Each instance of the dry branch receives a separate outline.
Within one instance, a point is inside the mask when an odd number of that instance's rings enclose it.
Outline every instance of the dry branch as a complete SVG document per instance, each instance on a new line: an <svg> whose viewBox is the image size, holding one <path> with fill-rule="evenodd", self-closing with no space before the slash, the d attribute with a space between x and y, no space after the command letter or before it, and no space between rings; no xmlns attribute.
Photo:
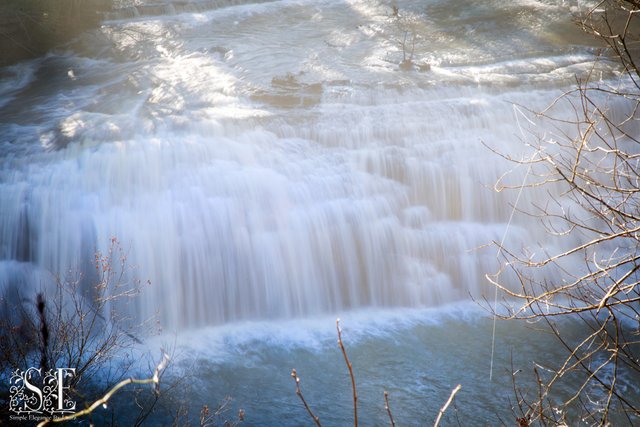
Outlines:
<svg viewBox="0 0 640 427"><path fill-rule="evenodd" d="M457 392L461 389L461 385L457 385L452 391L448 399L442 408L440 409L437 417L434 424L434 427L438 427L441 421L441 419L448 407L452 402Z"/></svg>
<svg viewBox="0 0 640 427"><path fill-rule="evenodd" d="M300 380L295 369L293 369L291 375L296 385L296 393L299 397L304 405L304 406L308 413L314 421L317 427L321 427L321 425L318 417L313 413L305 399L302 393L300 386Z"/></svg>
<svg viewBox="0 0 640 427"><path fill-rule="evenodd" d="M391 427L395 427L395 423L390 407L388 399L388 392L384 390L385 411L386 409L389 418Z"/></svg>
<svg viewBox="0 0 640 427"><path fill-rule="evenodd" d="M105 406L114 394L119 390L129 384L154 384L154 393L159 394L159 379L162 372L167 366L170 360L168 355L163 350L161 362L157 365L151 378L141 379L128 378L120 382L111 388L106 394L82 411L62 417L44 420L38 424L38 427L45 427L49 422L58 423L70 421L92 413L96 409L101 406Z"/></svg>
<svg viewBox="0 0 640 427"><path fill-rule="evenodd" d="M354 423L354 427L358 427L358 423L357 402L358 398L356 386L355 379L352 366L347 355L345 347L343 343L342 338L340 324L340 319L336 319L336 326L338 337L338 342L348 369L351 381L352 388L353 402Z"/></svg>

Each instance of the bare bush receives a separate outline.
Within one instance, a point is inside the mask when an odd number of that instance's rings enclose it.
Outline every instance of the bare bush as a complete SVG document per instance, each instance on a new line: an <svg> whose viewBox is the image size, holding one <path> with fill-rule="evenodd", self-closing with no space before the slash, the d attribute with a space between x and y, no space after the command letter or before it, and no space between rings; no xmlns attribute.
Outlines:
<svg viewBox="0 0 640 427"><path fill-rule="evenodd" d="M231 398L227 397L215 407L204 405L198 413L190 411L189 394L193 392L188 385L196 379L186 375L175 377L164 377L174 356L175 346L169 345L170 355L163 350L161 361L149 364L150 378L136 378L133 374L139 371L142 362L138 344L154 332L152 319L142 322L125 314L135 312L126 306L134 303L144 284L132 278L134 268L128 264L126 253L114 237L106 253L96 253L92 272L85 274L72 270L62 277L55 276L51 287L45 286L37 293L18 288L6 289L0 300L3 305L0 314L0 378L9 378L16 369L24 371L30 367L38 367L42 373L52 369L63 367L74 372L64 384L68 399L75 402L75 409L53 418L44 412L40 425L87 419L91 424L98 419L100 425L118 425L123 423L133 426L153 424L153 420L163 419L175 426L236 426L244 420L244 411L240 409L235 417L229 416ZM13 397L4 388L0 393L0 419L11 423L9 400ZM42 389L41 379L33 378L34 384Z"/></svg>
<svg viewBox="0 0 640 427"><path fill-rule="evenodd" d="M545 248L523 255L502 246L499 251L505 258L503 273L515 278L520 287L515 290L502 285L505 281L488 276L516 304L505 318L542 322L566 350L566 358L556 366L536 366L537 383L534 392L527 393L516 387L519 426L528 426L533 424L552 425L574 424L579 420L596 425L608 425L612 419L625 420L632 424L640 422L640 396L636 386L640 380L640 245L640 129L638 111L640 104L640 73L638 67L640 48L640 2L628 0L608 0L599 2L580 17L580 24L585 31L600 38L608 46L590 73L577 79L575 88L563 94L547 109L535 115L556 130L538 142L534 156L520 163L528 165L534 176L524 187L548 188L548 201L526 212L537 216L564 249L552 254ZM598 65L610 67L617 62L621 66L615 78L602 79ZM567 331L566 322L579 322L579 326Z"/></svg>
<svg viewBox="0 0 640 427"><path fill-rule="evenodd" d="M111 384L122 381L128 374L134 362L130 351L139 340L136 335L148 333L144 326L125 316L115 306L120 303L126 304L140 292L141 285L139 281L131 281L126 278L132 268L127 263L126 253L113 238L108 253L95 255L94 273L95 281L87 287L82 273L70 271L63 277L56 276L53 280L53 285L36 294L22 289L7 289L0 299L3 305L0 320L0 373L6 378L14 370L37 366L44 371L61 367L73 369L75 373L68 384L70 397L80 402L89 402L105 392ZM10 397L3 390L0 400L7 402ZM7 411L8 405L0 404L2 411Z"/></svg>

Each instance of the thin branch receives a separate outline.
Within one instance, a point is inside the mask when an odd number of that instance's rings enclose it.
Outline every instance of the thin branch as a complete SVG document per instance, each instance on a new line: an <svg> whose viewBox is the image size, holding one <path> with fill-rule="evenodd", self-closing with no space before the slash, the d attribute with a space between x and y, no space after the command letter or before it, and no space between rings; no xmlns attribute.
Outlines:
<svg viewBox="0 0 640 427"><path fill-rule="evenodd" d="M305 399L302 393L300 386L300 379L297 375L296 369L293 369L291 373L292 378L293 378L296 385L296 393L301 400L304 406L308 413L314 421L317 427L321 427L321 425L318 417L313 413Z"/></svg>
<svg viewBox="0 0 640 427"><path fill-rule="evenodd" d="M461 389L461 385L459 383L452 391L449 397L449 398L442 408L440 409L437 417L434 424L434 427L438 427L443 416L448 407L452 402L457 392Z"/></svg>
<svg viewBox="0 0 640 427"><path fill-rule="evenodd" d="M69 421L77 419L85 415L91 414L95 409L102 405L106 405L110 398L119 390L129 384L154 384L154 391L157 395L159 392L159 378L161 373L166 367L169 361L169 357L163 350L161 362L156 367L152 378L140 379L129 378L120 382L113 387L101 398L97 400L87 408L79 412L62 417L59 418L47 419L39 423L36 427L44 427L50 422L57 423Z"/></svg>
<svg viewBox="0 0 640 427"><path fill-rule="evenodd" d="M388 393L385 389L384 393L385 409L387 412L390 422L391 427L395 427L395 423L390 407L388 399Z"/></svg>
<svg viewBox="0 0 640 427"><path fill-rule="evenodd" d="M336 319L336 325L338 337L338 342L344 358L346 364L348 368L352 386L353 401L354 423L354 427L358 427L357 401L358 399L356 386L355 379L353 372L352 365L349 360L342 340L340 324L340 319Z"/></svg>

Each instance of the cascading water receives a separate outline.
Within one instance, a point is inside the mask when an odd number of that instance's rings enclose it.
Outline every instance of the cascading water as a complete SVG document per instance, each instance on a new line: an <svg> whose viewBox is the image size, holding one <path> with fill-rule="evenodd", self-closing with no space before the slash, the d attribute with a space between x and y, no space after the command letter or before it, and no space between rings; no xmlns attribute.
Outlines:
<svg viewBox="0 0 640 427"><path fill-rule="evenodd" d="M192 2L178 11L171 5L137 5L112 14L100 29L84 35L59 53L3 70L3 153L0 174L0 226L3 287L21 280L20 288L34 285L15 269L62 272L90 259L95 249L105 249L113 235L122 242L139 277L152 282L137 301L136 313L144 319L156 315L169 329L246 319L289 318L369 306L430 306L487 293L484 274L496 269L494 250L473 250L499 239L509 214L511 196L496 196L491 187L509 166L481 143L501 151L526 155L512 102L540 110L575 73L591 66L590 50L566 42L580 33L567 22L566 6L551 4L476 5L462 0L456 7L434 2L407 2L399 19L384 2L282 2L264 3ZM513 241L544 241L545 237L515 226L508 235ZM412 41L414 69L402 71L398 65L409 52L405 32ZM175 14L188 6L197 12Z"/></svg>
<svg viewBox="0 0 640 427"><path fill-rule="evenodd" d="M351 311L355 316L353 355L363 372L364 407L377 414L367 426L387 422L379 404L366 400L367 390L382 390L375 376L383 365L393 378L385 383L409 400L430 396L428 411L438 408L454 382L481 384L487 374L491 325L465 305L444 316L447 327L434 326L418 310L482 296L492 298L493 289L483 275L497 271L496 248L486 245L503 237L517 194L494 192L493 185L513 166L486 147L517 158L534 155L527 141L551 130L526 119L521 106L540 111L574 83L574 76L593 69L605 80L615 75L607 61L596 62L596 45L570 20L580 1L444 1L288 0L268 2L210 1L126 1L99 26L45 57L0 70L0 290L14 288L25 294L47 288L48 274L79 268L88 274L95 250L106 252L113 236L119 239L138 278L152 281L130 303L117 308L139 319L157 318L168 330L198 329L196 338L184 340L202 355L197 370L213 382L202 389L248 397L261 425L291 425L266 397L253 395L254 388L290 388L270 375L291 359L306 372L321 369L320 390L331 389L337 381L325 367L334 341L331 321L328 332L309 319ZM507 234L507 247L541 245L554 253L556 243L526 215L516 215ZM481 420L489 420L499 409L480 389L481 399L460 396ZM498 330L530 353L545 345L519 330ZM398 417L411 426L426 412L423 408L401 403ZM524 191L519 206L546 202L548 193ZM346 400L317 408L344 421ZM525 178L526 166L504 177L503 184L520 185ZM455 364L442 363L452 357L466 368L463 380ZM396 352L393 364L385 357L384 350ZM503 367L509 355L497 354ZM286 370L276 377L291 381ZM505 395L492 388L489 395Z"/></svg>

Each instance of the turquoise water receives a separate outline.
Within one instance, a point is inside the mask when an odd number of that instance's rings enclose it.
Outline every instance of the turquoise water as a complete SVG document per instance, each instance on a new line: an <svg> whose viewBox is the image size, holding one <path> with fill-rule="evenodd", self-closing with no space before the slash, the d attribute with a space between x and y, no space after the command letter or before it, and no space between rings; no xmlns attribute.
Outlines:
<svg viewBox="0 0 640 427"><path fill-rule="evenodd" d="M363 425L385 425L382 391L388 390L395 417L401 425L430 424L456 384L463 385L447 415L446 425L481 425L513 424L511 370L519 370L523 386L532 386L534 361L546 368L564 354L555 339L532 325L498 322L492 383L490 379L492 318L468 300L493 300L494 289L484 276L499 269L494 240L518 249L542 247L554 253L577 243L551 237L533 218L517 213L507 228L517 194L494 191L494 183L521 184L527 168L515 167L486 147L518 158L533 155L532 143L561 131L529 115L525 109L541 110L591 69L604 81L617 81L615 64L598 59L599 46L572 21L583 1L397 1L399 16L394 15L393 2L351 0L247 2L193 1L172 3L130 2L105 17L101 25L42 57L0 70L0 290L19 290L25 298L53 290L50 274L75 268L85 273L83 286L90 286L94 250L106 251L113 236L120 241L134 270L125 274L124 281L149 280L135 299L110 304L105 313L158 322L165 338L148 338L139 352L156 356L162 340L177 353L166 384L182 379L159 408L153 423L169 424L180 400L194 417L205 403L212 407L231 395L230 414L243 407L248 425L304 425L310 422L295 394L290 372L296 367L306 397L325 425L349 425L351 409L348 377L336 343L334 320L340 316L357 378ZM523 209L548 201L550 194L532 189L517 202ZM621 380L635 399L637 380L623 376ZM579 328L567 320L568 337ZM518 285L506 276L504 286ZM594 406L601 396L593 389Z"/></svg>

